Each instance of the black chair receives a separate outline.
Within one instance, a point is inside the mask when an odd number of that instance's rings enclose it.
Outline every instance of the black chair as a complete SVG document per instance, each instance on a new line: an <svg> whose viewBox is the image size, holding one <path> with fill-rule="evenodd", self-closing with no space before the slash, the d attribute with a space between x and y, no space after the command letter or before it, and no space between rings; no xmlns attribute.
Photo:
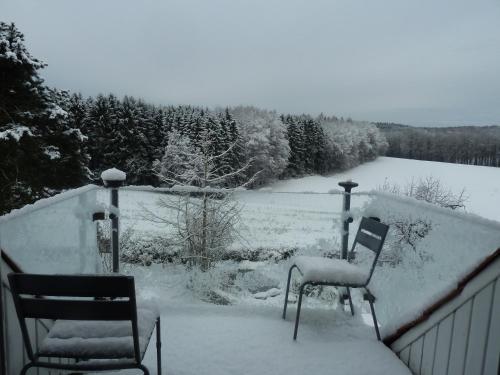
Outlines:
<svg viewBox="0 0 500 375"><path fill-rule="evenodd" d="M11 273L8 277L29 361L19 373L23 375L32 367L77 371L104 371L137 368L142 370L144 374L149 375L148 369L141 363L156 325L157 363L157 372L161 375L161 353L160 316L154 309L137 307L134 282L134 278L126 276L46 275ZM54 324L35 352L32 346L26 323L26 319L47 319L54 320ZM73 363L50 363L50 358L60 358L71 359Z"/></svg>
<svg viewBox="0 0 500 375"><path fill-rule="evenodd" d="M369 302L375 328L377 339L380 340L380 335L375 313L374 306L375 298L369 290L367 286L373 274L375 267L386 237L389 226L369 218L363 217L357 232L350 254L350 259L353 255L355 249L358 243L371 250L375 253L373 262L368 272L364 269L345 260L320 257L300 256L295 258L294 262L289 271L282 319L286 319L286 314L290 284L293 269L296 268L301 273L302 277L299 292L299 296L296 315L294 334L293 338L296 341L303 295L305 287L309 285L314 286L324 285L329 286L345 287L352 315L354 315L354 309L349 288L365 288L364 299Z"/></svg>

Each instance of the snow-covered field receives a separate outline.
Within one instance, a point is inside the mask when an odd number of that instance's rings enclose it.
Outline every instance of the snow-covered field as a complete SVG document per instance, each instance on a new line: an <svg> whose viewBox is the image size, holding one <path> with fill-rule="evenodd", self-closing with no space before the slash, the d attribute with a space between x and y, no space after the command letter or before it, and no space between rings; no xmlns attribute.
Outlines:
<svg viewBox="0 0 500 375"><path fill-rule="evenodd" d="M302 247L314 244L322 240L330 240L337 237L342 201L342 195L320 194L301 194L264 191L248 191L236 193L235 197L241 205L242 210L240 223L238 227L238 237L231 247L238 249L249 249L263 247L271 249L276 248ZM120 208L123 231L132 228L137 236L147 232L147 235L171 233L174 229L171 225L152 222L147 217L147 211L153 212L157 215L175 220L173 211L158 207L157 203L159 199L168 200L177 198L167 195L144 192L123 190L120 194Z"/></svg>
<svg viewBox="0 0 500 375"><path fill-rule="evenodd" d="M457 194L463 189L468 197L466 204L466 210L486 218L500 221L500 168L465 165L436 162L380 157L374 161L366 163L355 168L329 177L314 176L291 180L277 182L271 186L272 190L293 192L304 191L325 192L338 188L337 183L343 181L351 179L360 185L352 192L371 190L383 185L385 181L398 184L402 186L414 179L425 178L431 176L440 180L444 186L450 189ZM357 204L353 197L353 205Z"/></svg>
<svg viewBox="0 0 500 375"><path fill-rule="evenodd" d="M259 190L236 193L236 199L243 204L242 220L239 231L241 236L240 240L234 243L234 248L251 248L266 247L270 248L303 247L325 241L336 243L338 237L342 202L342 195L327 193L340 189L338 182L351 179L360 184L353 192L369 191L377 188L386 183L404 185L420 178L433 177L439 179L443 186L457 194L465 188L465 194L468 198L465 203L467 212L474 213L486 218L500 221L500 169L496 168L380 157L374 161L366 163L351 170L328 177L316 176L280 181ZM121 191L120 198L123 229L132 228L137 232L158 233L165 233L172 230L171 226L153 223L144 218L145 208L158 214L168 216L172 214L158 208L156 203L161 194L133 191ZM352 196L352 208L361 208L367 199L362 196Z"/></svg>
<svg viewBox="0 0 500 375"><path fill-rule="evenodd" d="M244 267L254 271L241 273L241 265L229 262L219 266L210 274L201 276L185 271L183 266L126 266L127 272L135 276L142 295L160 301L163 310L165 351L168 372L184 374L279 373L330 373L332 368L347 373L406 373L392 354L375 341L364 303L359 295L353 295L360 314L352 318L334 303L307 297L297 344L291 341L295 308L291 307L286 323L280 319L284 284L289 261L277 262L258 262ZM370 191L387 182L403 185L414 179L429 177L439 178L443 185L458 194L464 188L467 194L466 211L499 221L500 193L500 169L388 158L380 158L349 171L329 177L314 176L279 182L260 190L238 193L237 198L244 206L240 230L243 240L233 244L233 248L264 248L298 247L301 254L319 253L338 245L342 195L328 194L340 181L351 179L361 185L354 192ZM419 203L383 199L366 206L371 201L367 195L354 195L352 204L355 217L371 211L384 216L395 214L432 221L432 230L415 250L403 252L401 264L395 266L385 265L376 271L373 282L378 297L377 310L384 334L390 333L400 324L406 322L455 284L460 277L500 244L500 224L471 215L440 209ZM123 227L132 227L139 233L153 235L169 229L149 222L142 217L143 206L155 211L158 194L122 190L120 208ZM186 285L216 287L225 275L235 275L233 290L219 290L234 306L215 306L200 301ZM153 366L154 356L148 352L148 360Z"/></svg>

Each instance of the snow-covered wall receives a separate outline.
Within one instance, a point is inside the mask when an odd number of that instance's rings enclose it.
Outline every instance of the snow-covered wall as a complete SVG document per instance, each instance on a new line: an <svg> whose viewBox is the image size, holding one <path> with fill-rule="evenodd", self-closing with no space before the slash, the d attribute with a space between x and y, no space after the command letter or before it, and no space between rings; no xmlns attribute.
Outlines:
<svg viewBox="0 0 500 375"><path fill-rule="evenodd" d="M456 287L459 281L500 246L500 223L474 215L443 208L410 198L376 192L372 192L370 202L358 213L368 216L377 216L390 225L390 230L381 257L387 260L376 269L371 284L373 290L377 297L376 308L378 317L382 325L383 337L393 333L401 326L415 319L427 308ZM412 231L413 235L403 235Z"/></svg>
<svg viewBox="0 0 500 375"><path fill-rule="evenodd" d="M96 232L96 226L92 219L92 214L96 209L96 194L99 188L93 185L89 185L60 194L53 197L41 200L0 217L0 246L18 265L24 272L43 273L92 273L98 270L98 258Z"/></svg>
<svg viewBox="0 0 500 375"><path fill-rule="evenodd" d="M495 260L468 282L458 295L430 314L426 319L409 330L390 345L393 350L414 373L429 374L470 374L497 375L500 363L500 319L500 256Z"/></svg>

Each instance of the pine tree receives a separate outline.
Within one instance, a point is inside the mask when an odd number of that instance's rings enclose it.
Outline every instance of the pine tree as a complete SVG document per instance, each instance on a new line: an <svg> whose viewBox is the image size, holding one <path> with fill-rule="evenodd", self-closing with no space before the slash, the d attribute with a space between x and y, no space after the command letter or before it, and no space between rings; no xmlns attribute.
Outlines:
<svg viewBox="0 0 500 375"><path fill-rule="evenodd" d="M72 127L65 112L58 103L68 103L69 98L66 93L49 89L43 85L43 80L37 72L46 65L30 55L24 44L24 35L12 24L0 23L0 97L0 152L2 156L0 160L0 214L40 198L46 197L63 189L79 186L87 180L87 172L86 167L87 159L82 146L85 139L79 130Z"/></svg>
<svg viewBox="0 0 500 375"><path fill-rule="evenodd" d="M290 153L286 175L295 176L303 175L306 171L305 158L306 155L305 150L303 128L301 125L300 121L292 116L287 116L282 119L287 125L287 137L290 149Z"/></svg>

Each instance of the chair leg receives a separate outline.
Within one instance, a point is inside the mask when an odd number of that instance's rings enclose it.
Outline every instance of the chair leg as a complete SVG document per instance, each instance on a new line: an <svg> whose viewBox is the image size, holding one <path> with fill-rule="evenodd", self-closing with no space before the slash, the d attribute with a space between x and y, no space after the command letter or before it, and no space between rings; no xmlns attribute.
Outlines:
<svg viewBox="0 0 500 375"><path fill-rule="evenodd" d="M376 333L377 339L381 342L381 338L375 312L374 306L375 298L367 288L364 297L364 299L368 301L370 305L371 312Z"/></svg>
<svg viewBox="0 0 500 375"><path fill-rule="evenodd" d="M22 369L20 373L20 375L25 375L30 368L34 366L33 363L29 363L25 365Z"/></svg>
<svg viewBox="0 0 500 375"><path fill-rule="evenodd" d="M381 338L375 312L373 302L370 302L370 306L373 319L375 329L377 338L380 342L381 340Z"/></svg>
<svg viewBox="0 0 500 375"><path fill-rule="evenodd" d="M348 287L346 288L349 302L351 313L353 317L354 315L355 314L352 300L351 295L350 288Z"/></svg>
<svg viewBox="0 0 500 375"><path fill-rule="evenodd" d="M307 284L302 284L300 288L299 297L297 308L295 326L293 339L296 340L297 336L299 322L301 309L302 299L304 289Z"/></svg>
<svg viewBox="0 0 500 375"><path fill-rule="evenodd" d="M145 366L141 364L139 364L138 367L140 369L143 371L144 375L148 375L150 374L148 368Z"/></svg>
<svg viewBox="0 0 500 375"><path fill-rule="evenodd" d="M161 362L161 332L160 317L158 317L156 323L156 339L157 359L157 375L161 375L162 371Z"/></svg>
<svg viewBox="0 0 500 375"><path fill-rule="evenodd" d="M292 272L295 267L296 269L296 265L292 265L289 270L288 275L286 291L284 305L282 317L284 320L286 317L286 315L288 300L290 285Z"/></svg>

